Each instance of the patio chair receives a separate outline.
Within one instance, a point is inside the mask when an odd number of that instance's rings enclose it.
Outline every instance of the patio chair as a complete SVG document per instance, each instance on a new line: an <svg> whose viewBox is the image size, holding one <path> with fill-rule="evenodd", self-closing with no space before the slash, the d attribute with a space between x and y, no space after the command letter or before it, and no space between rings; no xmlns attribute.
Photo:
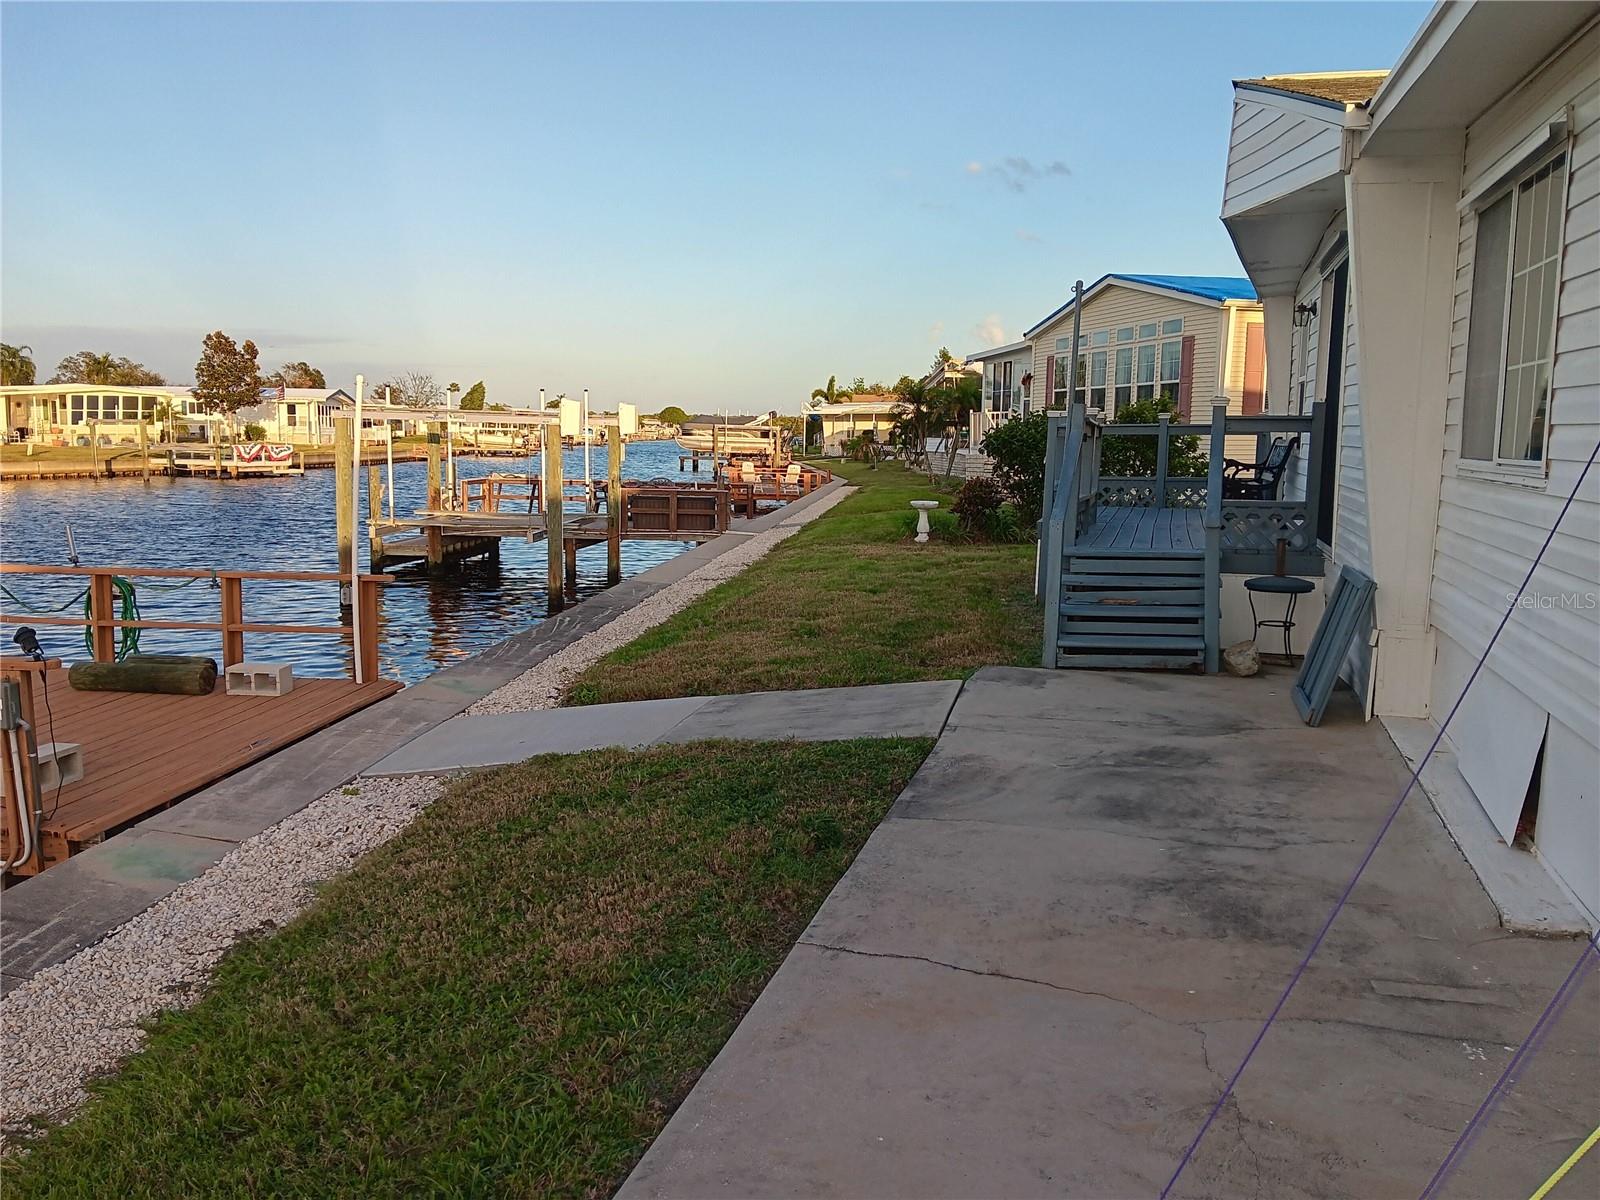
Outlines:
<svg viewBox="0 0 1600 1200"><path fill-rule="evenodd" d="M1224 460L1223 496L1227 499L1254 500L1276 500L1283 476L1301 440L1296 436L1288 438L1274 438L1265 459L1258 462L1246 462L1229 458Z"/></svg>

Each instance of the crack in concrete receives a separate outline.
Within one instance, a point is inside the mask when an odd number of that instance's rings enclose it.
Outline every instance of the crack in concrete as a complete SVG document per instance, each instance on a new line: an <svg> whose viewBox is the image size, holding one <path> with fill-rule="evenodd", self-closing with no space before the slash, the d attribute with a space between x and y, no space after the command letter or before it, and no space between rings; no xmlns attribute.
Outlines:
<svg viewBox="0 0 1600 1200"><path fill-rule="evenodd" d="M1183 1028L1192 1028L1189 1024L1154 1012L1126 999L1098 991L1077 988L1042 979L964 966L920 955L891 952L874 952L802 939L796 944L860 957L921 962L961 973L1030 984L1085 997L1097 998L1128 1007L1154 1020Z"/></svg>

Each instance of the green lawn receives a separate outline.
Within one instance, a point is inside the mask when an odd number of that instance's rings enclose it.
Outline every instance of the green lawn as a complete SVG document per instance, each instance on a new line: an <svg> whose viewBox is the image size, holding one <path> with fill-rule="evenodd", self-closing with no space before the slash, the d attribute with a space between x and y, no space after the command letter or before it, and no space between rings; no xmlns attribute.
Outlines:
<svg viewBox="0 0 1600 1200"><path fill-rule="evenodd" d="M822 744L727 742L549 757L463 779L399 837L327 887L311 910L286 930L233 951L196 1008L159 1019L146 1049L97 1088L88 1108L2 1167L6 1196L607 1196L615 1188L714 1055L929 749L929 740L893 739Z"/></svg>
<svg viewBox="0 0 1600 1200"><path fill-rule="evenodd" d="M985 664L1036 665L1042 620L1033 596L1033 545L913 543L905 528L913 498L952 498L894 462L872 471L862 464L828 464L861 489L778 547L770 555L657 628L614 652L578 678L566 703L585 704L651 698L840 686L960 677Z"/></svg>

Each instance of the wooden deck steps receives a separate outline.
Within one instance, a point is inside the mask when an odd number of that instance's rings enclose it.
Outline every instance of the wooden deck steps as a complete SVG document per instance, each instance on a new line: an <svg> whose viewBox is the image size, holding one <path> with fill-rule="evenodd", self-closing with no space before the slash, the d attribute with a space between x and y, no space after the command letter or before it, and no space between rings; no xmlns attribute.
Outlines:
<svg viewBox="0 0 1600 1200"><path fill-rule="evenodd" d="M1204 633L1206 570L1203 550L1173 548L1169 542L1166 548L1092 545L1069 548L1063 557L1056 665L1067 668L1185 668L1205 665Z"/></svg>

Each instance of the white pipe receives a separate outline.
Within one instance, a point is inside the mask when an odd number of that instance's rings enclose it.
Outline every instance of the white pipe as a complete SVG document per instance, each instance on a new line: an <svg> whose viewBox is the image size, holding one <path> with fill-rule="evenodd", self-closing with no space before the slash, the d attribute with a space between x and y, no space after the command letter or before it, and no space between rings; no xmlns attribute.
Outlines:
<svg viewBox="0 0 1600 1200"><path fill-rule="evenodd" d="M586 489L585 504L589 512L594 511L591 469L591 452L589 430L590 419L589 408L589 391L586 387L583 391L583 403L584 476Z"/></svg>
<svg viewBox="0 0 1600 1200"><path fill-rule="evenodd" d="M6 863L4 869L8 871L24 865L33 855L32 818L25 793L21 764L21 754L19 729L7 730L11 754L11 762L18 819L18 830L22 848L20 857Z"/></svg>
<svg viewBox="0 0 1600 1200"><path fill-rule="evenodd" d="M351 590L354 677L357 684L365 683L361 650L362 639L359 553L354 532L360 528L360 494L362 413L364 391L364 376L358 373L356 380L353 449L353 462L351 474L352 499Z"/></svg>

